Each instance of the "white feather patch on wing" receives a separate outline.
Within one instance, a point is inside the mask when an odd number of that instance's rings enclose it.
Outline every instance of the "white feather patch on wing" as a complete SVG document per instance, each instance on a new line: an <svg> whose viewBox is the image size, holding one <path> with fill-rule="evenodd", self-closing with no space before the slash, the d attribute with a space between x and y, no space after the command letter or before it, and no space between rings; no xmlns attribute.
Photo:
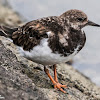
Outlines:
<svg viewBox="0 0 100 100"><path fill-rule="evenodd" d="M50 31L49 31L47 32L46 32L48 36L49 37L54 35L54 33Z"/></svg>
<svg viewBox="0 0 100 100"><path fill-rule="evenodd" d="M51 32L50 30L48 33L47 31L47 35L50 36Z"/></svg>

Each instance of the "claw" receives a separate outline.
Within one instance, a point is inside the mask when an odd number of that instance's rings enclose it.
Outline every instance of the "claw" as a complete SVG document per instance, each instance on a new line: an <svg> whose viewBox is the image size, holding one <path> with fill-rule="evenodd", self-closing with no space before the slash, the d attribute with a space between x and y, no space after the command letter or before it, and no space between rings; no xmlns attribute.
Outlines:
<svg viewBox="0 0 100 100"><path fill-rule="evenodd" d="M55 85L54 83L54 88L57 89L58 89L64 93L65 93L67 92L63 90L62 87L67 88L67 86L65 85L59 84L61 83L56 83Z"/></svg>

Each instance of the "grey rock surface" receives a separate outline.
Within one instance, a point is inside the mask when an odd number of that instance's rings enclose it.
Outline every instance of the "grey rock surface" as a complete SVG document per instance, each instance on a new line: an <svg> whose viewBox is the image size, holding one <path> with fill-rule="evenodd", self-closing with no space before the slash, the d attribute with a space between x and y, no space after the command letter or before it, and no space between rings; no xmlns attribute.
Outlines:
<svg viewBox="0 0 100 100"><path fill-rule="evenodd" d="M30 61L22 57L18 52L18 50L16 46L4 37L0 37L0 100L100 100L100 88L93 83L86 77L73 68L73 67L66 64L62 64L58 65L57 70L58 74L58 78L60 83L68 85L68 88L64 90L67 91L67 94L65 94L60 91L53 89L53 86L51 82L43 70L43 66ZM5 25L16 26L20 24L21 24L21 21L19 16L11 9L0 5L0 12L2 12L0 15L0 23L4 24ZM53 76L53 72L52 67L48 67L49 70L51 75ZM10 16L11 20L7 21L9 19L8 16Z"/></svg>

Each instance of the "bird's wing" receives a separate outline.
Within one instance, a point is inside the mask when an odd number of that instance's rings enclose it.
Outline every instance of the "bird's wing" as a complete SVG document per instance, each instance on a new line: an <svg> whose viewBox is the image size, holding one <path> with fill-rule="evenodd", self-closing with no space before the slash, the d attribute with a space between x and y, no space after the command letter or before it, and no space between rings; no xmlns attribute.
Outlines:
<svg viewBox="0 0 100 100"><path fill-rule="evenodd" d="M40 23L36 21L32 21L19 28L19 30L17 30L17 31L13 33L12 38L14 43L19 46L23 47L24 50L30 50L35 46L40 43L41 39L46 38L48 38L48 34L45 32L48 32L48 29Z"/></svg>

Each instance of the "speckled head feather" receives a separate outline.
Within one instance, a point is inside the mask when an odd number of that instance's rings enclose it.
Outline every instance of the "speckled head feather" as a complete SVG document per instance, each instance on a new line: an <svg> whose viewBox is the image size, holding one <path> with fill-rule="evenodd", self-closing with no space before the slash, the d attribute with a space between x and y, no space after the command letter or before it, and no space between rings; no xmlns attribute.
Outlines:
<svg viewBox="0 0 100 100"><path fill-rule="evenodd" d="M68 25L76 30L80 30L82 28L87 25L88 21L87 15L83 12L79 10L73 9L74 10L70 10L64 13L60 16L61 19L65 19L66 20Z"/></svg>

